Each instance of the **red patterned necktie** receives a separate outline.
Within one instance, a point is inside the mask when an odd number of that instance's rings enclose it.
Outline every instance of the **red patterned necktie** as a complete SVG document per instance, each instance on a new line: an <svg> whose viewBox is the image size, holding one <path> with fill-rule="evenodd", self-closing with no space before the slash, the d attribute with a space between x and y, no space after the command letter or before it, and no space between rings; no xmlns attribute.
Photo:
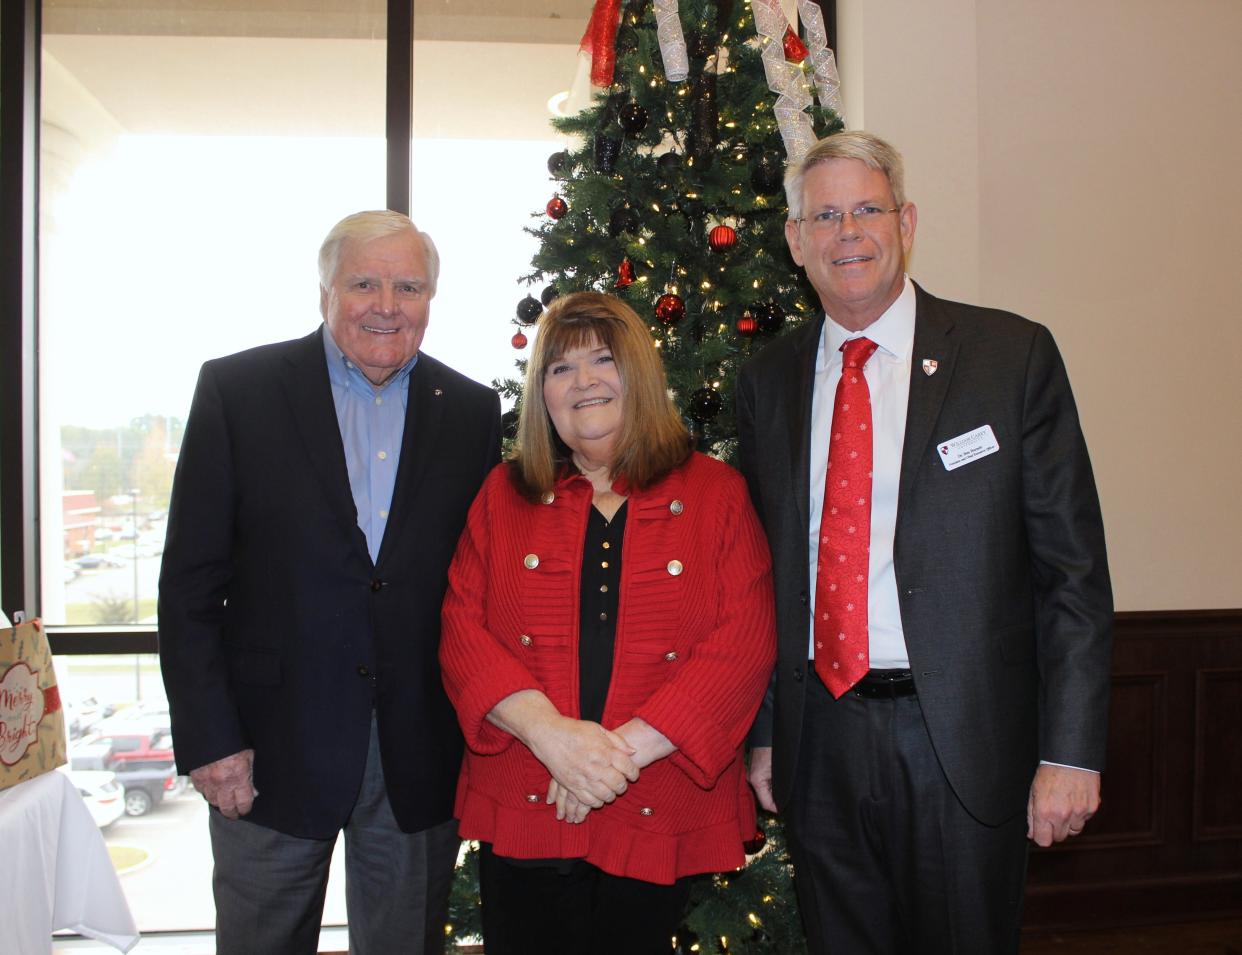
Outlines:
<svg viewBox="0 0 1242 955"><path fill-rule="evenodd" d="M871 406L869 390L863 371L865 364L879 346L864 337L844 343L842 374L835 396L819 543L814 630L815 669L835 699L840 698L869 670L868 589L872 472Z"/></svg>

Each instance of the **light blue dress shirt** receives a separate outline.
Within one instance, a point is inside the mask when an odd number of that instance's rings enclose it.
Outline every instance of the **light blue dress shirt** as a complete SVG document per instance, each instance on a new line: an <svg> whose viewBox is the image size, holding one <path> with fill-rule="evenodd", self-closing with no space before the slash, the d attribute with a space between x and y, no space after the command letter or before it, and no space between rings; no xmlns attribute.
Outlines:
<svg viewBox="0 0 1242 955"><path fill-rule="evenodd" d="M346 461L349 481L359 525L365 536L372 561L376 562L389 516L403 437L410 373L417 362L417 354L380 388L376 389L356 365L344 355L325 324L323 328L323 340L332 394Z"/></svg>

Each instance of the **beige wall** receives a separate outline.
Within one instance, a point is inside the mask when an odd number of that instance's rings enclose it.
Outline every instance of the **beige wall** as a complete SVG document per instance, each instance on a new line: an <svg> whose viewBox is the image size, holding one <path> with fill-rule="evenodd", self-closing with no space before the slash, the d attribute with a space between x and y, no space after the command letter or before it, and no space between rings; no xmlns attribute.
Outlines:
<svg viewBox="0 0 1242 955"><path fill-rule="evenodd" d="M1242 238L1242 77L1236 67L1236 44L1242 33L1242 5L1221 0L954 0L933 4L904 0L845 0L840 5L840 57L849 126L864 126L892 139L908 159L908 191L921 212L911 273L932 292L1015 310L1052 327L1069 367L1101 487L1118 610L1242 607L1242 425L1242 307L1236 259Z"/></svg>

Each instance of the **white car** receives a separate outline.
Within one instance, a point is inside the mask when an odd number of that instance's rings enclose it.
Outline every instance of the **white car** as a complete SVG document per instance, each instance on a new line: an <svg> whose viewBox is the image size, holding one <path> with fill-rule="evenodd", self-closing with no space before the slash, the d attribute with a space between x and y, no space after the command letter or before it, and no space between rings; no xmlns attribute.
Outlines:
<svg viewBox="0 0 1242 955"><path fill-rule="evenodd" d="M108 827L125 813L125 792L114 772L95 770L72 770L62 766L57 769L67 776L77 789L97 826L102 830Z"/></svg>

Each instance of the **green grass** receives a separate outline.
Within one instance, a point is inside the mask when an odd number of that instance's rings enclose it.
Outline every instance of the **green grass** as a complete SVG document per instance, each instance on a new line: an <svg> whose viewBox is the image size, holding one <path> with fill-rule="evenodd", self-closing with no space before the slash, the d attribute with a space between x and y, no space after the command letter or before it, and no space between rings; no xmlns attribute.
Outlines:
<svg viewBox="0 0 1242 955"><path fill-rule="evenodd" d="M66 618L64 623L71 626L92 625L98 625L95 606L90 603L78 603L74 604L67 604L65 608ZM145 598L138 601L139 620L144 620L156 614L156 598Z"/></svg>

